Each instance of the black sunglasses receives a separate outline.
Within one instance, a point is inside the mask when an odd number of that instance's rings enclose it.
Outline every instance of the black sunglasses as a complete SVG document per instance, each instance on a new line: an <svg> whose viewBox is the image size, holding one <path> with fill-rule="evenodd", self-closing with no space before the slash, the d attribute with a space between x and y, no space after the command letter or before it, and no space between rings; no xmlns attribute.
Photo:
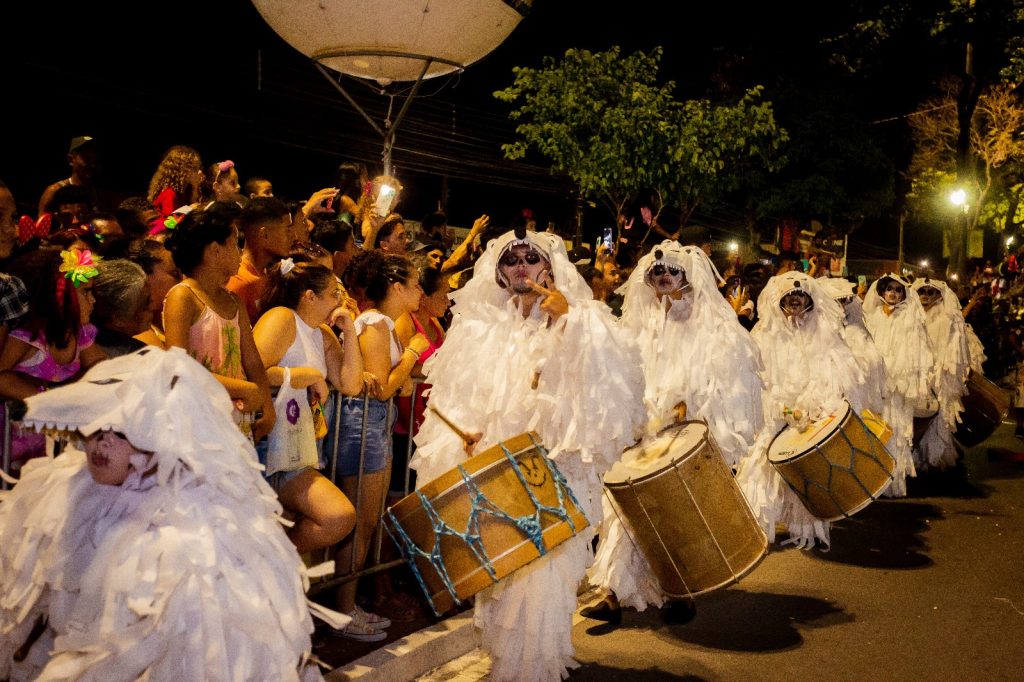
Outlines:
<svg viewBox="0 0 1024 682"><path fill-rule="evenodd" d="M521 262L531 265L537 265L541 260L541 256L535 251L528 251L521 257L512 252L508 252L500 257L499 264L506 267L516 266Z"/></svg>
<svg viewBox="0 0 1024 682"><path fill-rule="evenodd" d="M661 276L667 272L671 275L676 276L680 275L684 271L680 268L675 266L659 263L654 264L649 271L652 276Z"/></svg>

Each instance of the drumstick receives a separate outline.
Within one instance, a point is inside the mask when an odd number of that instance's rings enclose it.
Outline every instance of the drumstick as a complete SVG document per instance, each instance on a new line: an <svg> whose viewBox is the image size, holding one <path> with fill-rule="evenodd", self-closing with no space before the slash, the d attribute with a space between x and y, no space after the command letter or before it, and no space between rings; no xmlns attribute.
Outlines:
<svg viewBox="0 0 1024 682"><path fill-rule="evenodd" d="M469 444L473 442L473 439L460 429L449 419L434 406L428 406L428 409L435 413L440 419L462 439L464 443Z"/></svg>

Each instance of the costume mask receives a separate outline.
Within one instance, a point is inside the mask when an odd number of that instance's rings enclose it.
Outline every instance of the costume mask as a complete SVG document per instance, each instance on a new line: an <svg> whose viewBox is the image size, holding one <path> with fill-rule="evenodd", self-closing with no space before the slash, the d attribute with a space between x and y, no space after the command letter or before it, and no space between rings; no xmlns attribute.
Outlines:
<svg viewBox="0 0 1024 682"><path fill-rule="evenodd" d="M922 305L926 311L942 300L942 293L938 288L926 285L920 288L918 292Z"/></svg>

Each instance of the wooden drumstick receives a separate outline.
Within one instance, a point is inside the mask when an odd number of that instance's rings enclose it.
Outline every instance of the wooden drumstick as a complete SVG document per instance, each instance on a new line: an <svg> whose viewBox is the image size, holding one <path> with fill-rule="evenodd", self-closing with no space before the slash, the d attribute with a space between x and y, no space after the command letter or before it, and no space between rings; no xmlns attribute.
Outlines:
<svg viewBox="0 0 1024 682"><path fill-rule="evenodd" d="M459 428L449 419L434 406L428 406L428 409L434 413L451 429L464 441L467 445L473 443L475 440Z"/></svg>

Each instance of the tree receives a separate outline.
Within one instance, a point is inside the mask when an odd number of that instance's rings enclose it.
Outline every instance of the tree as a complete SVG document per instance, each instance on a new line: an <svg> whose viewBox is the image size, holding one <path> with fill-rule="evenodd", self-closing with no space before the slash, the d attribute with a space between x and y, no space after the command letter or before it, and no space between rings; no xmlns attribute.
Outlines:
<svg viewBox="0 0 1024 682"><path fill-rule="evenodd" d="M915 150L908 172L913 184L913 206L919 214L935 218L944 225L951 245L958 237L955 231L958 224L968 229L980 226L1000 231L1020 225L1021 179L1024 165L1024 102L1011 84L1001 83L989 88L978 97L967 131L971 167L963 173L960 163L961 122L958 104L959 85L950 86L944 96L925 102L920 113L910 118ZM941 219L947 207L945 199L955 187L963 188L969 197L965 214L957 220Z"/></svg>
<svg viewBox="0 0 1024 682"><path fill-rule="evenodd" d="M762 100L761 88L750 89L734 104L714 104L707 100L676 101L672 94L674 83L657 84L657 75L662 49L622 57L618 47L599 53L570 49L559 62L547 56L542 69L514 68L515 81L511 87L494 93L496 98L519 106L509 114L523 139L502 146L508 159L520 159L532 148L552 161L552 170L570 175L584 197L601 202L612 216L621 214L630 198L642 190L651 190L681 210L681 227L701 202L711 201L743 185L752 168L776 169L784 162L780 152L788 136L775 122L771 103Z"/></svg>
<svg viewBox="0 0 1024 682"><path fill-rule="evenodd" d="M979 164L973 156L971 133L976 109L981 97L992 85L1004 81L1019 84L1024 78L1024 0L931 0L926 3L883 3L873 16L855 24L849 32L837 39L837 44L845 44L847 49L836 54L854 70L864 69L868 60L863 57L883 48L903 44L906 35L925 27L930 31L932 61L939 73L956 73L959 83L955 98L957 129L954 148L956 183L963 186L976 185L980 180L974 176ZM967 222L956 221L951 234L948 274L963 274L966 252Z"/></svg>

